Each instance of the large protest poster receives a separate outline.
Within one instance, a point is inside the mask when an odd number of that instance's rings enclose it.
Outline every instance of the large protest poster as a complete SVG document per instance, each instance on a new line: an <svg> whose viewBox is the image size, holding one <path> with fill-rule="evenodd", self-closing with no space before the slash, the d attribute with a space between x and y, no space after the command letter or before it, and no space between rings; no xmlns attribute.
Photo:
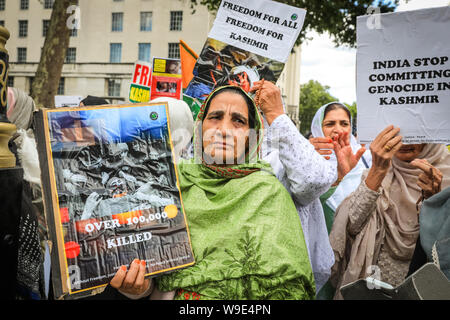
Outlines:
<svg viewBox="0 0 450 320"><path fill-rule="evenodd" d="M254 82L263 79L276 82L281 73L302 28L306 11L301 9L273 1L265 0L222 0L215 21L197 61L193 72L194 76L184 94L199 99L203 99L217 86L232 84L241 85L247 92Z"/></svg>
<svg viewBox="0 0 450 320"><path fill-rule="evenodd" d="M357 22L357 135L359 143L369 143L386 127L391 124L400 128L403 144L426 143L450 143L450 42L447 34L450 29L450 6L445 7L358 17Z"/></svg>
<svg viewBox="0 0 450 320"><path fill-rule="evenodd" d="M147 275L156 275L192 265L194 261L179 186L168 119L167 103L120 106L105 106L78 108L43 109L35 117L38 148L41 166L44 202L50 239L52 243L52 278L55 297L71 299L91 294L108 283L121 265L129 265L135 258L146 261Z"/></svg>
<svg viewBox="0 0 450 320"><path fill-rule="evenodd" d="M146 102L150 101L150 97L152 76L152 64L144 61L137 61L133 68L133 74L129 92L129 101L133 103Z"/></svg>

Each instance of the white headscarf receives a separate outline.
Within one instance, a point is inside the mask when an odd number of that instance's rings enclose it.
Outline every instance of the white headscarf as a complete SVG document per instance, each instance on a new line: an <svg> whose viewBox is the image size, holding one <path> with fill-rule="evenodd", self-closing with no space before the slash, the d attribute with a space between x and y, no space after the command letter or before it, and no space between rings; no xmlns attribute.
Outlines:
<svg viewBox="0 0 450 320"><path fill-rule="evenodd" d="M335 212L341 202L351 193L357 188L361 181L361 176L363 171L371 166L372 160L370 150L367 150L358 163L344 178L340 183L331 197L326 202L329 207ZM348 110L347 106L335 101L324 105L320 108L319 108L314 117L311 124L311 132L313 137L325 137L322 129L322 125L324 118L325 109L330 105L335 104L339 104ZM361 145L357 143L356 139L351 133L350 140L350 144L354 154L361 148ZM337 158L333 150L329 161L333 162L337 165ZM350 126L352 129L352 120L350 117ZM366 164L363 164L365 160Z"/></svg>
<svg viewBox="0 0 450 320"><path fill-rule="evenodd" d="M171 136L174 146L174 150L176 158L176 163L178 163L179 158L184 156L182 155L186 153L191 141L193 133L194 123L193 117L189 107L186 102L174 98L166 97L159 97L150 101L151 102L167 102L169 111L169 122L170 126Z"/></svg>

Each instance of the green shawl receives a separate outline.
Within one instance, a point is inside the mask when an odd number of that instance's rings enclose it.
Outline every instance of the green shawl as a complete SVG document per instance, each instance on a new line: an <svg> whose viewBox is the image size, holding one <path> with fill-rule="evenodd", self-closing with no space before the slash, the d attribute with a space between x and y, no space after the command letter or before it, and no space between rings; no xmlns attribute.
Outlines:
<svg viewBox="0 0 450 320"><path fill-rule="evenodd" d="M315 285L299 217L294 204L288 192L273 174L270 165L261 161L237 165L218 170L192 160L179 163L178 167L180 188L196 263L192 266L157 278L158 289L162 291L177 290L175 299L222 299L226 300L249 299L313 299L315 295Z"/></svg>

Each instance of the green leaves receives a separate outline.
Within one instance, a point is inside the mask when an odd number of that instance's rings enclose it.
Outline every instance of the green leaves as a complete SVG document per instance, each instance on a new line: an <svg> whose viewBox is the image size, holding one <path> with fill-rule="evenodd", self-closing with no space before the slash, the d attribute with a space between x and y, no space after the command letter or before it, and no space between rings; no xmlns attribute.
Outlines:
<svg viewBox="0 0 450 320"><path fill-rule="evenodd" d="M309 82L300 86L300 103L299 118L301 122L300 130L302 134L305 134L311 130L311 123L314 116L317 110L323 105L333 101L337 101L338 99L330 94L328 91L330 87L325 85L320 84L319 82L314 80L310 80Z"/></svg>
<svg viewBox="0 0 450 320"><path fill-rule="evenodd" d="M376 1L372 0L338 0L322 1L300 0L280 0L279 2L307 10L304 26L296 43L297 46L307 38L307 33L313 30L320 34L326 33L330 34L336 46L346 45L352 47L356 47L356 20L357 16L366 15L372 12L368 7L379 7L381 13L393 12L400 0L380 0ZM216 12L222 0L190 0L193 12L198 5L205 5L209 11Z"/></svg>

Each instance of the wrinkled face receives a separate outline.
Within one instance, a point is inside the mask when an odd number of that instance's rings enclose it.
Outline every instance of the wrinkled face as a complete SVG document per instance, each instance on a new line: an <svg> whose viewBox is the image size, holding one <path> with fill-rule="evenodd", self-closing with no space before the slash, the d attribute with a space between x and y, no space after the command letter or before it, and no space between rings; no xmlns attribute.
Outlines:
<svg viewBox="0 0 450 320"><path fill-rule="evenodd" d="M338 134L338 133L345 132L351 133L351 129L350 120L346 111L340 108L338 109L332 110L327 113L322 123L322 130L326 138L327 137L332 138Z"/></svg>
<svg viewBox="0 0 450 320"><path fill-rule="evenodd" d="M422 151L425 145L426 144L411 144L407 145L404 145L396 152L394 156L400 160L407 162L411 162L413 160L417 158Z"/></svg>
<svg viewBox="0 0 450 320"><path fill-rule="evenodd" d="M204 157L207 164L209 157L216 165L227 164L238 164L245 156L246 148L248 140L249 126L249 121L248 108L245 100L241 95L231 92L218 93L210 102L209 109L203 121L202 131L203 133L203 150L206 157Z"/></svg>

